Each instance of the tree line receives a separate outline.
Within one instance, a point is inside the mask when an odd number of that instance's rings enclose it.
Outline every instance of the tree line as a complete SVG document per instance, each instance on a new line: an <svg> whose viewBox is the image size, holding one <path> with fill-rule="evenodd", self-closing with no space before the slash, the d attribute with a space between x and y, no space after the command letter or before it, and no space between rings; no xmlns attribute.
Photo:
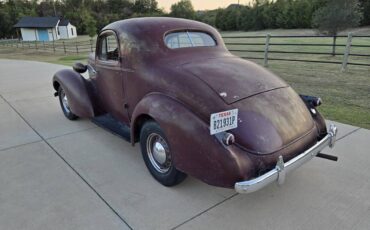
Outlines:
<svg viewBox="0 0 370 230"><path fill-rule="evenodd" d="M345 28L356 26L361 26L370 25L370 0L277 0L273 1L269 0L255 0L252 5L244 6L232 5L225 9L219 9L215 16L215 26L222 30L241 30L243 31L282 28L286 29L305 28L322 28L325 22L332 25L335 21L339 24L343 24ZM336 25L338 31L342 29L340 25ZM332 34L336 32L325 30L327 33Z"/></svg>
<svg viewBox="0 0 370 230"><path fill-rule="evenodd" d="M68 19L72 24L76 26L78 34L86 34L93 36L106 25L115 21L134 17L153 16L160 16L165 15L165 12L159 8L156 0L71 0L6 0L4 1L0 1L0 38L7 37L16 36L16 32L13 26L24 16L37 16L35 17L56 16Z"/></svg>
<svg viewBox="0 0 370 230"><path fill-rule="evenodd" d="M317 28L326 33L335 35L339 31L349 27L370 25L370 0L254 0L250 5L243 5L233 4L226 8L206 11L195 11L190 0L180 0L172 5L169 14L159 7L157 0L6 0L0 2L0 38L15 36L16 32L13 26L22 16L55 16L68 18L76 26L79 34L86 34L93 36L106 25L114 21L135 17L154 16L168 16L192 19L204 22L225 31L243 31L282 28L290 29L295 28Z"/></svg>

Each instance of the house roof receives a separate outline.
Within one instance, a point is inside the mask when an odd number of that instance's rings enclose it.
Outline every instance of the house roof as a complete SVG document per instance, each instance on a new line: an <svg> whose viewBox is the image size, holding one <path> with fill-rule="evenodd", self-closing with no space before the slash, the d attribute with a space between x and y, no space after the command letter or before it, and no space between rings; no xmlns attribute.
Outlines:
<svg viewBox="0 0 370 230"><path fill-rule="evenodd" d="M228 9L232 9L239 8L242 6L239 4L231 4L226 8Z"/></svg>
<svg viewBox="0 0 370 230"><path fill-rule="evenodd" d="M59 26L69 26L67 25L71 22L67 19L61 19L59 23Z"/></svg>
<svg viewBox="0 0 370 230"><path fill-rule="evenodd" d="M57 17L31 17L27 16L20 19L17 24L14 25L15 28L51 28L57 26L60 19Z"/></svg>

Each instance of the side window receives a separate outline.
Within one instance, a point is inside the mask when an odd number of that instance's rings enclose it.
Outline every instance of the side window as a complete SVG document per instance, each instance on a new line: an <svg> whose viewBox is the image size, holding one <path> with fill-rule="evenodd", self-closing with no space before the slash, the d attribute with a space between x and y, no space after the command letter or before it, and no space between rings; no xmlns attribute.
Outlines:
<svg viewBox="0 0 370 230"><path fill-rule="evenodd" d="M98 57L100 60L109 61L118 61L119 57L118 47L118 43L115 35L111 34L107 34L109 35L103 35L99 40L99 46L100 48L98 53Z"/></svg>

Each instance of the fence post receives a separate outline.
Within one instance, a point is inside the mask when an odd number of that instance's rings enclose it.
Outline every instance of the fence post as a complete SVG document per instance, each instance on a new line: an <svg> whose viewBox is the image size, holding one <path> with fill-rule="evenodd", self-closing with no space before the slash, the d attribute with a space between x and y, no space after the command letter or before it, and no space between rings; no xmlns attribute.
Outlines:
<svg viewBox="0 0 370 230"><path fill-rule="evenodd" d="M78 54L79 53L78 49L78 45L77 40L75 44L76 46L76 53Z"/></svg>
<svg viewBox="0 0 370 230"><path fill-rule="evenodd" d="M90 44L91 52L93 52L93 41L94 40L90 39Z"/></svg>
<svg viewBox="0 0 370 230"><path fill-rule="evenodd" d="M36 39L35 41L35 46L36 52L38 50L37 41Z"/></svg>
<svg viewBox="0 0 370 230"><path fill-rule="evenodd" d="M268 57L270 42L271 35L269 34L267 34L266 37L265 49L264 54L264 66L266 66L267 68L268 64Z"/></svg>
<svg viewBox="0 0 370 230"><path fill-rule="evenodd" d="M63 40L63 44L64 52L66 55L66 50L65 43Z"/></svg>
<svg viewBox="0 0 370 230"><path fill-rule="evenodd" d="M351 32L350 34L349 32L347 42L344 55L342 66L342 72L345 72L347 69L348 61L350 53L351 46L352 44L352 40L353 36Z"/></svg>
<svg viewBox="0 0 370 230"><path fill-rule="evenodd" d="M45 41L41 41L43 42L43 48L45 51Z"/></svg>
<svg viewBox="0 0 370 230"><path fill-rule="evenodd" d="M55 53L56 52L55 45L55 40L53 38L53 44L52 42L53 46L53 52Z"/></svg>
<svg viewBox="0 0 370 230"><path fill-rule="evenodd" d="M337 35L334 35L333 38L332 52L332 56L336 56L336 45Z"/></svg>

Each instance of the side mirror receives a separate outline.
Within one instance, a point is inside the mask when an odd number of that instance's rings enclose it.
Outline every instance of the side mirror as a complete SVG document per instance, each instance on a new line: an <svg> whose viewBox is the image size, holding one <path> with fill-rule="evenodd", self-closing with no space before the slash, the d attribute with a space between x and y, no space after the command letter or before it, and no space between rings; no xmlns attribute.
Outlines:
<svg viewBox="0 0 370 230"><path fill-rule="evenodd" d="M87 66L81 63L75 63L73 66L73 70L79 73L85 73L87 70Z"/></svg>

